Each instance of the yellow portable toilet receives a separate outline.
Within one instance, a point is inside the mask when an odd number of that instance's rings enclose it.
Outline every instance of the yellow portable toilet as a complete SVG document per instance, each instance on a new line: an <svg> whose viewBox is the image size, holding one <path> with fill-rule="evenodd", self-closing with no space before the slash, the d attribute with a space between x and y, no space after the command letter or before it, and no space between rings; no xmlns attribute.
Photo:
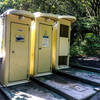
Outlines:
<svg viewBox="0 0 100 100"><path fill-rule="evenodd" d="M0 18L0 34L2 37L0 41L0 46L1 44L0 50L2 62L0 66L0 83L5 84L3 85L8 85L15 82L23 81L28 79L29 72L30 60L30 44L31 28L31 24L34 17L32 13L22 10L16 10L10 9L12 10L8 10L1 15Z"/></svg>
<svg viewBox="0 0 100 100"><path fill-rule="evenodd" d="M35 18L35 23L33 23L32 28L34 34L31 37L31 58L30 71L31 75L38 76L50 74L52 70L52 47L54 31L53 32L53 27L57 20L58 19L56 15L45 13L43 13L37 12L33 14Z"/></svg>
<svg viewBox="0 0 100 100"><path fill-rule="evenodd" d="M71 25L74 21L75 23L76 18L73 16L67 16L61 15L63 16L58 16L58 21L56 27L56 34L55 38L53 42L54 42L53 47L54 47L53 50L53 61L52 59L53 63L53 68L62 69L68 67L69 67L69 63L70 49L70 37L71 33L70 35L71 29Z"/></svg>

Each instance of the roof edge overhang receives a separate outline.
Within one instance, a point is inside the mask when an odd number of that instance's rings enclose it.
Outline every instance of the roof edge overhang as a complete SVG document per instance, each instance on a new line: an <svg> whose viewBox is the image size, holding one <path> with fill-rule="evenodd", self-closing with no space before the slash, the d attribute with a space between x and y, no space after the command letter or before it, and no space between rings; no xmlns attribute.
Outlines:
<svg viewBox="0 0 100 100"><path fill-rule="evenodd" d="M63 19L71 21L71 23L74 23L76 21L76 17L68 15L64 16L66 15L61 15L63 16L58 16L58 17L59 20Z"/></svg>
<svg viewBox="0 0 100 100"><path fill-rule="evenodd" d="M46 13L36 12L32 14L36 17L35 18L41 17L50 19L54 20L58 20L58 17L55 15L50 13Z"/></svg>
<svg viewBox="0 0 100 100"><path fill-rule="evenodd" d="M57 21L63 19L71 21L71 23L75 22L76 21L76 17L68 15L57 15L49 13L44 13L38 12L32 13L28 11L22 10L20 10L10 9L6 11L2 14L0 16L1 17L11 14L21 16L23 16L34 19L40 17L51 19Z"/></svg>
<svg viewBox="0 0 100 100"><path fill-rule="evenodd" d="M4 16L12 14L14 15L23 16L34 19L34 15L30 12L24 10L20 10L10 9L6 11L2 14L0 16Z"/></svg>

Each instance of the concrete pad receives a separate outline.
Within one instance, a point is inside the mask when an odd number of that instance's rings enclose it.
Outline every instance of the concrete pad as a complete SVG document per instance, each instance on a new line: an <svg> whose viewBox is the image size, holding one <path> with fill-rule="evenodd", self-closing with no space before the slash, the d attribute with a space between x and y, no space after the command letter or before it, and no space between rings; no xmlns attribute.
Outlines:
<svg viewBox="0 0 100 100"><path fill-rule="evenodd" d="M61 71L70 75L71 75L84 79L92 81L96 83L100 84L100 73L93 72L80 69L74 68L69 68L67 69L61 70Z"/></svg>
<svg viewBox="0 0 100 100"><path fill-rule="evenodd" d="M80 82L79 81L75 81L67 78L61 77L55 74L51 75L39 77L37 79L42 82L54 88L59 90L64 93L70 97L71 98L67 100L83 100L91 96L97 92L95 90L94 92L94 87L91 86Z"/></svg>
<svg viewBox="0 0 100 100"><path fill-rule="evenodd" d="M47 89L40 86L34 82L28 82L30 83L26 83L14 86L8 87L8 91L12 97L12 100L14 99L15 100L67 100L61 96L60 96L57 94Z"/></svg>

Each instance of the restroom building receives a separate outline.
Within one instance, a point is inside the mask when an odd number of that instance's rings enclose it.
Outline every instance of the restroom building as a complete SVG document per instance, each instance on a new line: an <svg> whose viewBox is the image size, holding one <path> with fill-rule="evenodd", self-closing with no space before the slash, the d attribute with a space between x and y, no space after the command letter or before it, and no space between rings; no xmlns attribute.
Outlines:
<svg viewBox="0 0 100 100"><path fill-rule="evenodd" d="M23 80L23 81L28 79L30 62L30 44L31 28L31 24L34 19L33 14L29 12L21 10L16 10L10 9L12 10L8 10L1 15L0 18L0 28L1 34L0 32L1 37L0 42L0 47L1 45L0 52L1 56L0 57L2 61L1 60L0 67L0 83L7 85L13 82L19 81Z"/></svg>
<svg viewBox="0 0 100 100"><path fill-rule="evenodd" d="M56 15L43 13L37 12L33 14L35 18L35 22L33 26L33 30L32 28L34 34L32 35L31 40L31 62L30 71L31 75L38 76L51 74L52 72L52 58L53 46L54 30L54 24L57 22L58 18Z"/></svg>
<svg viewBox="0 0 100 100"><path fill-rule="evenodd" d="M59 14L57 23L54 27L55 32L55 36L53 42L53 53L52 60L53 68L61 69L66 68L70 67L69 66L70 49L70 43L71 29L71 24L76 21L76 18L73 16L68 16L70 15L66 16L64 15L60 16Z"/></svg>
<svg viewBox="0 0 100 100"><path fill-rule="evenodd" d="M10 9L12 10L8 10L1 15L0 16L0 64L0 82L4 85L11 85L26 82L28 81L30 76L34 76L34 77L52 74L52 69L56 68L59 69L65 68L69 66L70 46L70 37L71 25L76 19L75 17L71 16L60 16L52 14L46 13L39 13L41 12L32 13L22 10L18 10Z"/></svg>

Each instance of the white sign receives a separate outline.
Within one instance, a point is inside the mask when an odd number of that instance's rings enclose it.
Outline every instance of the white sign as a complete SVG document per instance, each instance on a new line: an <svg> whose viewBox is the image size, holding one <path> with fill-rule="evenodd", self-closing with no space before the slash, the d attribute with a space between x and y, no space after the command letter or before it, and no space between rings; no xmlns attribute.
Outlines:
<svg viewBox="0 0 100 100"><path fill-rule="evenodd" d="M42 41L42 47L44 47L44 48L49 46L49 37L47 36L43 36Z"/></svg>

